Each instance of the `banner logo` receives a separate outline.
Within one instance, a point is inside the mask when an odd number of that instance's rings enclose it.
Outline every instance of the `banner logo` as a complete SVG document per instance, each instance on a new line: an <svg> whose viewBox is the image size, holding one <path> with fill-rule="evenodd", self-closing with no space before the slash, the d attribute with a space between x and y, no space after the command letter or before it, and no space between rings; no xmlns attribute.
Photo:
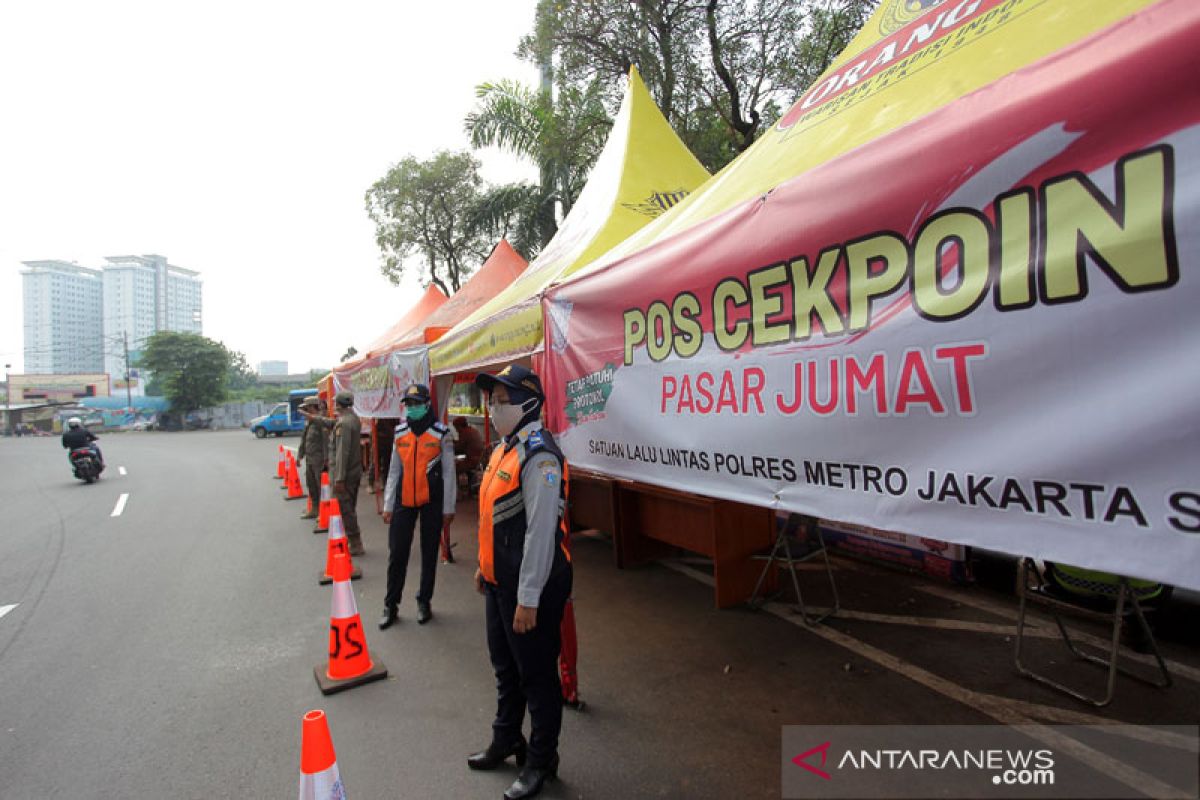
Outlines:
<svg viewBox="0 0 1200 800"><path fill-rule="evenodd" d="M889 36L928 12L948 1L946 0L889 0L880 14L879 30L882 35Z"/></svg>
<svg viewBox="0 0 1200 800"><path fill-rule="evenodd" d="M805 761L808 757L819 753L820 757L820 767L824 767L827 760L828 751L831 745L831 741L827 741L822 744L812 748L796 756L792 760L793 763L826 780L831 780L831 775L822 769L813 766Z"/></svg>

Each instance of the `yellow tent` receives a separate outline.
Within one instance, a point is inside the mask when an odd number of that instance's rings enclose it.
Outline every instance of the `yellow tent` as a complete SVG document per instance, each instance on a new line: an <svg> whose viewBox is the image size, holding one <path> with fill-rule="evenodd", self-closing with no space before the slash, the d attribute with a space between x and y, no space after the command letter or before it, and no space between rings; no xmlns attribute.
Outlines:
<svg viewBox="0 0 1200 800"><path fill-rule="evenodd" d="M452 329L430 348L429 357L434 375L465 371L526 357L541 349L543 340L540 298L542 291L556 281L571 275L665 212L710 177L707 172L675 134L655 104L634 67L630 73L627 89L608 139L581 194L552 241L514 282Z"/></svg>

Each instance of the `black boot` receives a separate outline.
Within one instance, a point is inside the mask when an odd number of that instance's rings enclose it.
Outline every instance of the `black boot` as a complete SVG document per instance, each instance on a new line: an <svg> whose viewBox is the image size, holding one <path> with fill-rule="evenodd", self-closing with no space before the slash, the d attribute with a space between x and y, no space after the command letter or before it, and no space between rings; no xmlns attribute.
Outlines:
<svg viewBox="0 0 1200 800"><path fill-rule="evenodd" d="M487 749L468 756L467 763L470 768L476 770L491 770L503 763L508 756L513 755L518 766L525 765L527 744L524 738L519 738L507 744L497 743L494 739Z"/></svg>
<svg viewBox="0 0 1200 800"><path fill-rule="evenodd" d="M418 624L423 625L432 619L433 613L432 615L431 607L429 602L418 602L418 610L416 620Z"/></svg>
<svg viewBox="0 0 1200 800"><path fill-rule="evenodd" d="M535 796L539 794L545 782L556 778L559 763L559 759L556 755L551 763L544 767L536 767L529 765L522 768L516 780L504 794L505 800L521 800Z"/></svg>
<svg viewBox="0 0 1200 800"><path fill-rule="evenodd" d="M397 609L393 607L385 607L383 614L379 622L379 629L383 631L399 620Z"/></svg>

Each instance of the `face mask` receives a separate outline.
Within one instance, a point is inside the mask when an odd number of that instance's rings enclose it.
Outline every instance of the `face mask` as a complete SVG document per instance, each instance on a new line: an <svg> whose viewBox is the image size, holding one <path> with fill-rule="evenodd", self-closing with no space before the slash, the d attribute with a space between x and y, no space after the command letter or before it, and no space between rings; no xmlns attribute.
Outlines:
<svg viewBox="0 0 1200 800"><path fill-rule="evenodd" d="M407 419L416 421L424 418L427 414L429 409L429 405L406 405L405 412Z"/></svg>
<svg viewBox="0 0 1200 800"><path fill-rule="evenodd" d="M497 404L494 400L489 402L489 413L493 426L498 434L503 437L512 434L523 417L536 406L537 398L532 398L519 405L507 404Z"/></svg>

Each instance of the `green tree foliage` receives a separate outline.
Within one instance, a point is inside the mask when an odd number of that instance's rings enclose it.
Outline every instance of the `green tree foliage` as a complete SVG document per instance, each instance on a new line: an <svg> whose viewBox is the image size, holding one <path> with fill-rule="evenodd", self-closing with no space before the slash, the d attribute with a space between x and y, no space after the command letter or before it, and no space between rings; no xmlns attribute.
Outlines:
<svg viewBox="0 0 1200 800"><path fill-rule="evenodd" d="M453 294L487 255L494 243L493 232L480 225L477 210L482 184L478 160L466 152L441 151L426 161L409 156L394 166L366 192L366 210L376 227L376 241L383 255L382 273L394 284L398 284L412 255L419 255L422 282L436 285L447 294Z"/></svg>
<svg viewBox="0 0 1200 800"><path fill-rule="evenodd" d="M635 63L673 128L706 167L715 172L751 145L826 67L858 30L879 0L540 0L533 32L522 41L520 54L540 64L554 58L560 87L608 86L610 107L619 93L619 78Z"/></svg>
<svg viewBox="0 0 1200 800"><path fill-rule="evenodd" d="M526 257L531 259L556 233L556 204L563 215L568 214L584 185L590 169L603 146L611 124L598 83L581 88L567 86L553 103L548 93L508 80L478 85L476 106L464 121L466 131L474 148L493 146L530 160L539 169L540 183L520 183L491 188L481 198L476 217L482 227L508 235L511 245Z"/></svg>
<svg viewBox="0 0 1200 800"><path fill-rule="evenodd" d="M149 338L139 360L139 366L152 371L154 380L170 403L174 413L182 414L221 403L226 397L230 368L230 352L220 343L196 334L165 331L160 331Z"/></svg>
<svg viewBox="0 0 1200 800"><path fill-rule="evenodd" d="M229 363L227 385L231 392L236 392L256 386L258 382L258 376L251 368L244 354L238 351L228 351Z"/></svg>

